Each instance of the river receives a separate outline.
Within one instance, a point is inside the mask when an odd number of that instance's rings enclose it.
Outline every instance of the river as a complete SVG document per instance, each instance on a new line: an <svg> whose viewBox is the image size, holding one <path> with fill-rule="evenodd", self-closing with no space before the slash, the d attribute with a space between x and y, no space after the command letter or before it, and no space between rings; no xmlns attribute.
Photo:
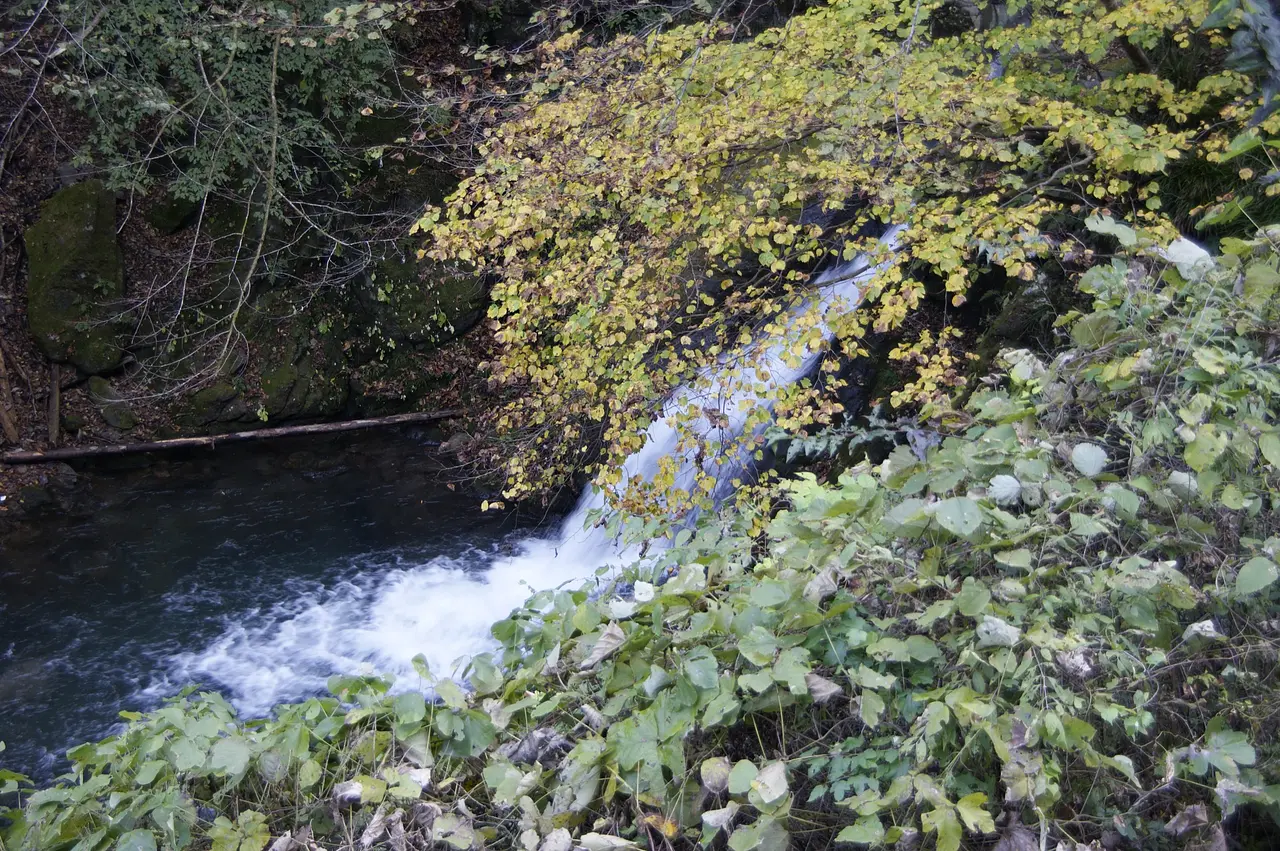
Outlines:
<svg viewBox="0 0 1280 851"><path fill-rule="evenodd" d="M205 451L131 470L81 469L93 510L85 517L45 519L0 544L0 740L7 743L0 766L45 779L65 767L62 754L68 746L108 735L122 710L151 708L189 682L220 689L247 714L262 714L277 702L320 691L330 673L369 670L412 672L411 657L424 651L437 671L484 642L487 624L504 616L528 590L516 582L499 594L487 593L484 573L526 550L540 519L480 512L477 499L449 488L450 473L417 432L382 431L339 438Z"/></svg>

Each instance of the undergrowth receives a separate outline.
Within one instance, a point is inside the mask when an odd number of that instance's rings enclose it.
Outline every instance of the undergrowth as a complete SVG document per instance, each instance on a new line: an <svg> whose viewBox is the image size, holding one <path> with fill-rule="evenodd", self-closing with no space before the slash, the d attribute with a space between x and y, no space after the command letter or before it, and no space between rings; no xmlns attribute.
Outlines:
<svg viewBox="0 0 1280 851"><path fill-rule="evenodd" d="M372 679L335 679L331 695L280 707L271 720L241 720L218 695L189 693L130 721L123 734L71 750L72 770L46 790L0 773L0 790L18 802L0 836L3 849L149 849L468 848L582 849L728 847L737 851L855 843L901 847L1096 848L1243 844L1277 829L1277 674L1280 433L1275 414L1280 393L1280 274L1272 230L1249 240L1227 240L1215 260L1178 246L1166 259L1144 249L1142 235L1109 221L1101 224L1131 250L1080 279L1093 309L1060 318L1067 346L1050 362L1013 350L960 408L937 412L938 445L898 445L881 464L858 463L829 484L802 474L778 486L782 511L709 516L663 553L600 586L541 592L493 628L497 650L475 658L457 681L420 671L434 699Z"/></svg>

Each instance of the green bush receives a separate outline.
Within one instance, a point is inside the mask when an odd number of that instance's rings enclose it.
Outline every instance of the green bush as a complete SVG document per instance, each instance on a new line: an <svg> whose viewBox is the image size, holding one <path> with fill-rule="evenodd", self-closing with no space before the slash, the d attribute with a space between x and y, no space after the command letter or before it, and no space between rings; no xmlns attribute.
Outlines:
<svg viewBox="0 0 1280 851"><path fill-rule="evenodd" d="M1062 318L1068 346L1049 363L1026 351L1002 353L1003 368L942 425L942 441L922 457L900 445L880 464L861 463L828 484L803 474L780 486L781 512L741 510L674 534L674 546L603 590L543 591L492 629L501 649L475 659L460 682L433 679L437 703L373 680L335 680L332 696L280 707L276 719L242 722L216 695L184 696L156 712L134 716L123 735L72 750L73 771L51 788L27 794L3 840L9 849L206 847L258 851L285 832L326 847L570 848L688 847L726 834L733 851L924 841L947 851L1000 833L1003 848L1077 847L1111 830L1144 847L1221 835L1223 818L1242 807L1279 816L1275 733L1280 694L1274 686L1280 451L1276 232L1226 242L1217 261L1162 260L1141 249L1142 235L1107 219L1093 221L1134 250L1081 278L1094 309Z"/></svg>

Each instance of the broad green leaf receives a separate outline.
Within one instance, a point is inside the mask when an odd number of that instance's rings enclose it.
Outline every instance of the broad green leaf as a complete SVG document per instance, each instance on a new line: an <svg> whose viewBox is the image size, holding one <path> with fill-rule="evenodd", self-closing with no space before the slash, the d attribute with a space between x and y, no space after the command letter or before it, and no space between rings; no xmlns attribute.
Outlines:
<svg viewBox="0 0 1280 851"><path fill-rule="evenodd" d="M746 636L739 641L738 648L740 654L749 661L758 666L764 666L772 663L779 647L776 637L770 632L759 626L753 626Z"/></svg>
<svg viewBox="0 0 1280 851"><path fill-rule="evenodd" d="M1001 564L1010 567L1027 570L1031 568L1032 560L1032 554L1030 550L1026 548L1017 548L1017 549L1000 552L994 554L994 559Z"/></svg>
<svg viewBox="0 0 1280 851"><path fill-rule="evenodd" d="M161 771L168 767L168 762L163 760L152 760L144 763L140 766L135 777L134 782L140 786L145 786L150 785L154 781Z"/></svg>
<svg viewBox="0 0 1280 851"><path fill-rule="evenodd" d="M968 617L977 618L986 608L991 600L991 592L983 583L970 577L966 579L961 589L955 598L957 609L960 613Z"/></svg>
<svg viewBox="0 0 1280 851"><path fill-rule="evenodd" d="M1265 433L1259 437L1258 445L1261 452L1266 461L1275 469L1280 470L1280 434L1272 433Z"/></svg>
<svg viewBox="0 0 1280 851"><path fill-rule="evenodd" d="M1280 570L1274 562L1267 558L1259 556L1251 559L1242 566L1236 578L1236 592L1242 595L1248 595L1256 593L1270 586L1280 577Z"/></svg>
<svg viewBox="0 0 1280 851"><path fill-rule="evenodd" d="M792 589L790 584L781 580L767 579L756 584L751 590L750 597L752 603L763 608L770 608L779 606L787 602L790 598Z"/></svg>
<svg viewBox="0 0 1280 851"><path fill-rule="evenodd" d="M886 708L885 701L876 691L864 690L861 695L859 703L859 715L864 724L871 729L877 727Z"/></svg>
<svg viewBox="0 0 1280 851"><path fill-rule="evenodd" d="M460 686L451 679L445 678L436 682L434 689L438 697L451 709L460 710L465 708L467 702L465 693Z"/></svg>
<svg viewBox="0 0 1280 851"><path fill-rule="evenodd" d="M908 653L912 659L922 662L927 662L941 657L942 653L931 639L921 635L911 635L905 641Z"/></svg>
<svg viewBox="0 0 1280 851"><path fill-rule="evenodd" d="M303 762L299 768L298 775L298 781L300 788L305 789L309 788L317 783L322 778L322 767L314 760L309 759Z"/></svg>
<svg viewBox="0 0 1280 851"><path fill-rule="evenodd" d="M956 802L956 808L965 826L970 832L981 833L991 833L995 832L994 820L985 807L988 795L979 792L967 795Z"/></svg>
<svg viewBox="0 0 1280 851"><path fill-rule="evenodd" d="M728 789L731 795L744 795L750 790L752 782L760 771L751 761L743 759L735 763L728 776Z"/></svg>
<svg viewBox="0 0 1280 851"><path fill-rule="evenodd" d="M958 851L962 838L963 833L961 825L955 811L948 806L944 806L921 815L921 823L926 832L936 832L937 837L936 844L937 851Z"/></svg>
<svg viewBox="0 0 1280 851"><path fill-rule="evenodd" d="M216 771L222 771L234 777L243 774L253 753L247 742L239 736L232 736L221 739L214 745L210 757L210 767Z"/></svg>
<svg viewBox="0 0 1280 851"><path fill-rule="evenodd" d="M694 647L686 656L682 664L686 675L695 686L702 689L712 689L718 687L718 668L717 661L711 651L704 646Z"/></svg>
<svg viewBox="0 0 1280 851"><path fill-rule="evenodd" d="M149 830L138 829L130 831L122 835L116 843L116 851L156 851L157 845L154 834Z"/></svg>
<svg viewBox="0 0 1280 851"><path fill-rule="evenodd" d="M789 789L785 762L780 761L773 761L763 766L749 786L754 798L760 799L752 802L759 808L766 808L773 807L785 798Z"/></svg>
<svg viewBox="0 0 1280 851"><path fill-rule="evenodd" d="M1112 216L1093 215L1086 218L1085 223L1086 228L1095 233L1114 236L1123 247L1130 248L1138 244L1137 233L1132 227L1116 221Z"/></svg>
<svg viewBox="0 0 1280 851"><path fill-rule="evenodd" d="M203 766L207 756L204 750L195 745L190 739L182 738L173 741L170 747L175 768L180 772L192 771Z"/></svg>
<svg viewBox="0 0 1280 851"><path fill-rule="evenodd" d="M843 829L836 837L837 842L877 845L884 839L885 833L883 826L879 818L875 816L866 816L861 818L854 824Z"/></svg>
<svg viewBox="0 0 1280 851"><path fill-rule="evenodd" d="M966 497L955 497L942 500L933 506L932 515L944 529L960 537L968 537L979 529L983 521L983 515L980 507L975 501Z"/></svg>
<svg viewBox="0 0 1280 851"><path fill-rule="evenodd" d="M891 689L896 681L896 677L879 673L864 665L860 665L851 676L852 681L861 688L877 690L884 689Z"/></svg>
<svg viewBox="0 0 1280 851"><path fill-rule="evenodd" d="M424 720L427 712L425 700L422 694L410 692L396 696L393 707L398 722L404 724L414 724Z"/></svg>

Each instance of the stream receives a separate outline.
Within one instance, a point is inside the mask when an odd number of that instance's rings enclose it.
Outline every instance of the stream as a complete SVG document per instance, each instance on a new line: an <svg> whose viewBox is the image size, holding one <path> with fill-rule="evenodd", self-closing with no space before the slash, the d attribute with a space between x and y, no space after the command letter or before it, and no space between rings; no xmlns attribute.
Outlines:
<svg viewBox="0 0 1280 851"><path fill-rule="evenodd" d="M200 452L133 470L86 466L79 470L94 510L79 518L48 517L0 543L0 740L7 743L0 766L45 780L65 768L65 748L110 734L122 709L149 709L190 682L219 689L246 714L262 715L278 702L320 692L332 673L386 672L412 677L412 657L424 652L437 673L447 673L455 660L485 644L489 624L503 617L531 591L519 578L537 581L539 558L528 564L532 529L541 519L480 512L476 499L449 489L440 456L428 448L421 433L392 431ZM526 576L510 579L498 594L485 581L490 572L515 558Z"/></svg>

